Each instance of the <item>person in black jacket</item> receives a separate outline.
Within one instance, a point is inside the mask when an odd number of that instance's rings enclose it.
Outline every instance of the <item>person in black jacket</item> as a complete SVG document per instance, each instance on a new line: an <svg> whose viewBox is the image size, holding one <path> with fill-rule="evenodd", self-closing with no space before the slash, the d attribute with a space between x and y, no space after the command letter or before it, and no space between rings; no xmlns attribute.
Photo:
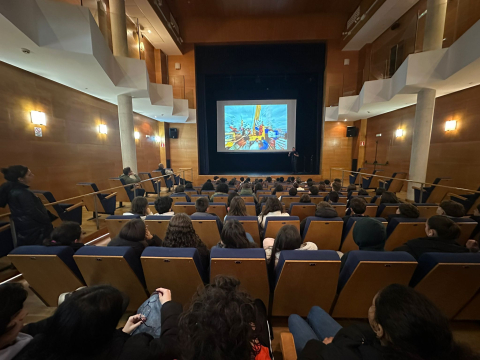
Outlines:
<svg viewBox="0 0 480 360"><path fill-rule="evenodd" d="M136 254L140 257L145 247L150 246L162 246L162 240L157 236L150 233L148 229L143 220L139 219L133 219L126 223L121 229L119 233L107 246L128 246L132 247Z"/></svg>
<svg viewBox="0 0 480 360"><path fill-rule="evenodd" d="M419 218L420 214L419 210L418 209L415 205L408 203L401 203L397 209L395 214L392 214L388 215L387 221L389 222L394 218L415 218L415 219Z"/></svg>
<svg viewBox="0 0 480 360"><path fill-rule="evenodd" d="M362 217L366 216L364 214L366 210L366 202L364 198L360 198L357 197L353 198L349 201L349 206L346 211L347 215L342 218L344 222L344 228L345 228L348 222L351 217Z"/></svg>
<svg viewBox="0 0 480 360"><path fill-rule="evenodd" d="M115 329L128 303L128 299L118 290L108 285L100 285L81 289L74 292L59 306L53 316L41 322L27 325L23 330L34 337L14 359L18 360L89 359L122 360L126 359L145 360L155 359L164 360L178 359L180 355L179 346L177 339L178 331L178 318L182 311L182 305L171 301L170 291L163 289L157 289L162 306L161 311L161 336L157 340L145 333L130 336L131 332L142 323L142 317L140 313L129 318L123 329Z"/></svg>
<svg viewBox="0 0 480 360"><path fill-rule="evenodd" d="M297 315L290 315L289 320L289 328L293 335L298 356L298 360L388 360L454 360L478 359L471 350L459 345L454 341L448 320L436 306L422 294L404 285L392 284L377 293L368 312L369 324L358 324L343 328L321 308L317 307L312 308L306 321Z"/></svg>
<svg viewBox="0 0 480 360"><path fill-rule="evenodd" d="M201 191L205 190L206 191L211 191L215 190L214 186L211 180L212 179L207 179L207 180L202 186Z"/></svg>
<svg viewBox="0 0 480 360"><path fill-rule="evenodd" d="M0 208L9 205L11 216L14 222L17 242L17 246L28 245L41 245L46 238L48 238L53 229L52 223L57 217L48 211L45 207L42 202L29 188L34 176L32 172L27 167L18 165L0 169L7 181L0 186Z"/></svg>
<svg viewBox="0 0 480 360"><path fill-rule="evenodd" d="M59 226L54 229L51 234L50 237L44 240L44 246L68 246L72 248L75 252L79 249L84 246L83 242L84 234L81 227L78 223L71 221L65 221Z"/></svg>
<svg viewBox="0 0 480 360"><path fill-rule="evenodd" d="M171 197L174 196L185 196L186 202L191 202L191 199L188 194L185 193L185 189L183 185L179 185L175 188L175 192L170 195Z"/></svg>
<svg viewBox="0 0 480 360"><path fill-rule="evenodd" d="M409 253L418 260L421 255L428 252L464 253L470 251L465 247L460 245L456 241L460 235L460 229L456 223L446 216L440 215L436 215L429 218L426 222L425 230L427 237L410 240L403 245L394 249L394 251L405 251Z"/></svg>

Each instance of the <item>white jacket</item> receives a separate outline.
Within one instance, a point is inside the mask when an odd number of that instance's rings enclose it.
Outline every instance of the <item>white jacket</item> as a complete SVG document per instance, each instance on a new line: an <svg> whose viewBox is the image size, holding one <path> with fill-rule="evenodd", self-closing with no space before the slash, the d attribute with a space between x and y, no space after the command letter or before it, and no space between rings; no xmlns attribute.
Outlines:
<svg viewBox="0 0 480 360"><path fill-rule="evenodd" d="M269 263L271 257L274 241L276 239L270 238L265 238L263 242L263 246L266 254L267 263ZM318 250L318 248L316 244L311 242L304 242L301 246L300 248L296 249L297 250ZM277 252L275 255L275 266L277 266L280 255L281 252Z"/></svg>
<svg viewBox="0 0 480 360"><path fill-rule="evenodd" d="M271 212L264 216L262 220L262 215L259 215L258 218L258 222L263 229L265 226L265 219L270 216L291 216L287 213L283 213L279 210L280 211Z"/></svg>

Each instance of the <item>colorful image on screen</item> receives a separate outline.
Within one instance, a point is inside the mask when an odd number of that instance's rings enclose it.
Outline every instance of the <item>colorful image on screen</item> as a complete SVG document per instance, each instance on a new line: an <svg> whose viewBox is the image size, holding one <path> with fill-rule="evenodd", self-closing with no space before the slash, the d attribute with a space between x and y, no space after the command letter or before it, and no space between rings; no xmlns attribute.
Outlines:
<svg viewBox="0 0 480 360"><path fill-rule="evenodd" d="M287 104L271 104L267 105L224 105L225 137L225 149L229 151L255 151L264 150L264 151L285 150L289 148L287 142L288 136L287 129L288 125Z"/></svg>

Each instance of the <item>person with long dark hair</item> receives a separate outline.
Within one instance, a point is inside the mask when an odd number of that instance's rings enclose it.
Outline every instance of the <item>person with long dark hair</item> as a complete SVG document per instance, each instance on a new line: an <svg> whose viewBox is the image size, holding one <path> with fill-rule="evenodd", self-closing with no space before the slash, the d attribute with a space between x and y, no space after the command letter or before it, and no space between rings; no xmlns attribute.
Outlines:
<svg viewBox="0 0 480 360"><path fill-rule="evenodd" d="M335 360L339 359L362 360L479 360L478 356L469 349L456 343L453 337L448 320L436 306L422 294L404 285L392 284L379 291L373 299L368 315L369 324L356 324L343 328L325 311L319 307L313 307L309 313L306 321L297 315L289 315L289 328L293 335L299 360Z"/></svg>
<svg viewBox="0 0 480 360"><path fill-rule="evenodd" d="M59 226L54 229L49 237L50 238L45 239L43 244L47 246L69 246L75 251L76 251L85 245L82 242L84 235L81 227L78 223L71 221L65 221Z"/></svg>
<svg viewBox="0 0 480 360"><path fill-rule="evenodd" d="M393 204L397 203L401 203L401 202L393 192L391 192L385 191L381 196L380 204L387 203L393 203Z"/></svg>
<svg viewBox="0 0 480 360"><path fill-rule="evenodd" d="M180 318L179 327L179 340L182 345L182 360L254 360L255 358L270 359L271 355L269 351L270 343L265 304L259 300L255 300L247 293L239 289L240 282L236 278L219 275L208 285L195 294L189 307Z"/></svg>
<svg viewBox="0 0 480 360"><path fill-rule="evenodd" d="M72 293L65 300L57 309L52 317L38 323L27 325L26 331L34 337L17 356L14 360L46 360L69 359L81 360L126 359L146 360L151 359L176 359L180 357L179 344L177 339L178 329L178 319L182 310L182 306L172 301L170 291L162 288L156 289L161 305L161 337L154 339L150 334L142 333L133 336L129 335L146 320L140 313L129 317L123 329L116 329L119 322L128 304L128 298L114 287L103 285L81 288Z"/></svg>
<svg viewBox="0 0 480 360"><path fill-rule="evenodd" d="M258 221L262 229L263 228L265 227L265 222L267 217L272 216L291 216L287 213L282 213L282 205L280 201L276 198L268 198L265 203L265 207L258 217Z"/></svg>
<svg viewBox="0 0 480 360"><path fill-rule="evenodd" d="M133 200L131 204L131 212L127 212L122 215L139 215L142 220L145 220L146 216L150 215L154 215L153 214L149 207L148 200L147 198L140 196L136 196Z"/></svg>
<svg viewBox="0 0 480 360"><path fill-rule="evenodd" d="M253 239L250 234L246 233L241 223L238 220L232 219L225 222L224 226L221 233L221 240L216 246L222 248L235 248L239 249L244 248L252 248L257 247Z"/></svg>
<svg viewBox="0 0 480 360"><path fill-rule="evenodd" d="M157 236L151 234L147 227L142 219L132 219L124 225L121 229L119 233L114 239L109 242L108 246L131 246L139 258L144 249L148 246L162 246L162 240Z"/></svg>
<svg viewBox="0 0 480 360"><path fill-rule="evenodd" d="M209 268L209 251L198 235L196 233L191 220L189 216L183 213L179 213L172 217L169 223L165 237L162 246L176 248L196 248L202 260L202 264L205 270Z"/></svg>
<svg viewBox="0 0 480 360"><path fill-rule="evenodd" d="M11 214L11 219L14 221L17 244L17 246L28 245L41 245L45 239L49 237L53 229L52 223L57 217L48 211L42 202L29 188L33 180L34 176L30 169L21 165L16 165L1 169L6 182L0 186L0 207L4 208L8 204Z"/></svg>
<svg viewBox="0 0 480 360"><path fill-rule="evenodd" d="M431 217L426 221L425 226L426 237L410 240L403 245L393 250L396 251L405 251L409 253L418 260L421 255L428 252L437 252L460 253L469 252L469 249L457 243L457 240L461 233L459 226L452 220L446 216L440 215L436 215Z"/></svg>

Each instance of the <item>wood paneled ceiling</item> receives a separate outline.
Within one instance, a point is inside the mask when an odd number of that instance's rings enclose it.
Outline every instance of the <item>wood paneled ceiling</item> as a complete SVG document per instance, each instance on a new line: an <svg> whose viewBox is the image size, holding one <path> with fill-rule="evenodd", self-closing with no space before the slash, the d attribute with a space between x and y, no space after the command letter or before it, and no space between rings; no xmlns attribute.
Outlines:
<svg viewBox="0 0 480 360"><path fill-rule="evenodd" d="M360 4L361 0L166 0L171 10L177 21L181 23L195 17L214 17L212 18L265 16L269 17L295 15L317 13L334 12L353 13L356 8Z"/></svg>

